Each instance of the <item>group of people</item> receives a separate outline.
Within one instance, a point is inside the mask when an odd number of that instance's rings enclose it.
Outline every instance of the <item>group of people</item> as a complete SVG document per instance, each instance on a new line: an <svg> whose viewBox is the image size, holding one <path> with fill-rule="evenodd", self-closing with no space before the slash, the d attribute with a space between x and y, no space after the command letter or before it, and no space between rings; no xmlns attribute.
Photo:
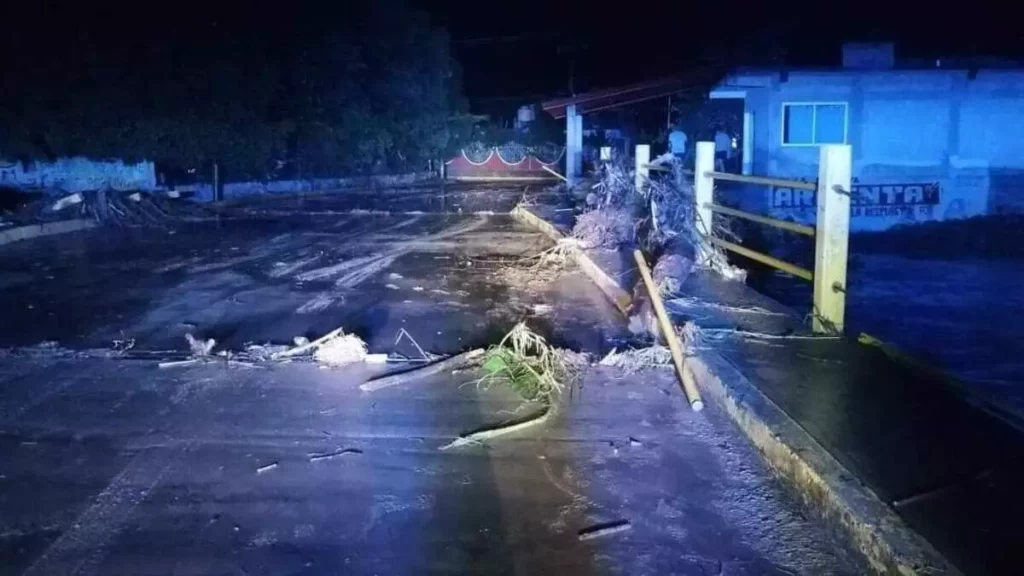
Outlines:
<svg viewBox="0 0 1024 576"><path fill-rule="evenodd" d="M716 130L714 137L715 149L715 169L719 171L726 171L734 158L738 156L738 145L737 138L729 134L723 127L719 126ZM688 136L682 129L676 128L668 134L668 151L685 162L691 161L693 156L688 145Z"/></svg>

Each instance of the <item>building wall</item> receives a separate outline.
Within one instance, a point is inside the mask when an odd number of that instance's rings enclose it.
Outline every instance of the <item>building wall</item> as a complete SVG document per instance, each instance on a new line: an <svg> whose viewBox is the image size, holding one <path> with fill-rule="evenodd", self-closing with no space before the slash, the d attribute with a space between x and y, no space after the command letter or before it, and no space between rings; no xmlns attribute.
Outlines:
<svg viewBox="0 0 1024 576"><path fill-rule="evenodd" d="M58 192L73 192L104 189L127 190L154 190L157 184L153 162L141 162L134 164L127 164L121 161L95 161L78 157L59 159L53 162L37 162L25 163L0 160L0 186L18 189L40 189Z"/></svg>
<svg viewBox="0 0 1024 576"><path fill-rule="evenodd" d="M778 73L731 78L727 83L745 87L747 109L755 113L753 173L810 180L816 179L819 149L815 146L783 146L783 102L846 102L848 106L847 142L852 145L855 186L861 201L853 207L852 225L855 230L884 229L896 224L925 220L955 218L1005 211L1024 211L1024 136L1017 133L1024 124L1024 71L979 71L973 79L963 70L934 70L904 71L864 71L791 72L784 82ZM813 220L813 194L765 189L761 194L744 193L748 207L757 203L774 214L806 221Z"/></svg>

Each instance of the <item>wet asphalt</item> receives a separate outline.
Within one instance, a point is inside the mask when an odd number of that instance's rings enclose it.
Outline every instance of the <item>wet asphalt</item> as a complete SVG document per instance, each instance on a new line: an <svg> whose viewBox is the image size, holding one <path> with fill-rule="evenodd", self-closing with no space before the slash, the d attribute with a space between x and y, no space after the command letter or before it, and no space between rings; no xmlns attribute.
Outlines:
<svg viewBox="0 0 1024 576"><path fill-rule="evenodd" d="M186 356L185 333L217 340L217 350L240 350L248 343L289 343L294 336L315 337L340 326L364 339L372 352L415 353L394 339L403 327L431 352L451 353L490 343L521 319L560 345L599 356L630 343L624 320L577 271L546 273L530 259L549 245L543 237L486 208L488 198L519 198L523 190L467 192L443 214L389 200L388 213L360 198L278 199L234 205L218 220L161 230L98 230L22 243L0 254L0 408L0 574L532 574L860 574L865 564L786 492L728 418L713 406L698 415L688 410L669 370L654 369L635 374L591 366L546 423L508 436L454 450L438 450L463 433L521 418L537 407L502 388L480 387L475 371L442 374L367 393L357 387L372 374L364 368L326 370L307 362L250 366L220 362L160 370L156 361ZM610 522L619 531L582 538Z"/></svg>

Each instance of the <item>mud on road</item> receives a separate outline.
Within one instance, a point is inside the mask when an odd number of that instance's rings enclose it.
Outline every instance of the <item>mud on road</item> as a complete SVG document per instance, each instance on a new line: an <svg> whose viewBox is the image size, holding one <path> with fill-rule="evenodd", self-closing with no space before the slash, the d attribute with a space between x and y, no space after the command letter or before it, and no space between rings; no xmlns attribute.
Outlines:
<svg viewBox="0 0 1024 576"><path fill-rule="evenodd" d="M0 345L8 348L0 354L0 574L365 574L384 573L861 574L865 565L786 493L728 418L713 406L698 415L688 410L670 371L654 369L632 374L592 366L542 425L478 445L438 450L468 431L519 419L532 405L503 387L479 387L477 371L447 373L369 393L358 388L370 374L364 367L324 370L311 363L235 366L221 362L161 371L154 360L188 353L184 334L217 339L217 349L237 350L249 342L289 343L296 336L315 337L341 326L366 340L371 352L393 352L395 335L403 327L428 351L445 354L491 343L522 319L557 344L597 356L628 341L625 320L576 269L538 265L535 257L550 241L503 215L443 213L352 214L351 199L320 199L322 215L276 207L273 215L246 206L217 222L185 225L171 230L99 230L23 243L0 254ZM111 358L96 358L116 340L134 347Z"/></svg>

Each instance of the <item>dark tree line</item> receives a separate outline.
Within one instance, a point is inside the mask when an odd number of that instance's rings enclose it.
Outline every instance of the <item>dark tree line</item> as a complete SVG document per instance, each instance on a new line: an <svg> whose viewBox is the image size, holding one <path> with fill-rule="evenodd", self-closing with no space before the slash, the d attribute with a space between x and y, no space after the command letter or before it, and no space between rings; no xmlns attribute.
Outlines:
<svg viewBox="0 0 1024 576"><path fill-rule="evenodd" d="M0 73L0 157L23 160L81 155L93 158L151 159L170 172L205 168L217 161L230 178L261 178L269 175L306 177L418 169L453 149L471 132L457 67L451 59L447 34L400 0L331 3L329 8L302 4L251 2L236 4L210 1L208 6L167 5L162 7L139 4L106 8L94 3L39 0L9 13L0 48L6 59Z"/></svg>

